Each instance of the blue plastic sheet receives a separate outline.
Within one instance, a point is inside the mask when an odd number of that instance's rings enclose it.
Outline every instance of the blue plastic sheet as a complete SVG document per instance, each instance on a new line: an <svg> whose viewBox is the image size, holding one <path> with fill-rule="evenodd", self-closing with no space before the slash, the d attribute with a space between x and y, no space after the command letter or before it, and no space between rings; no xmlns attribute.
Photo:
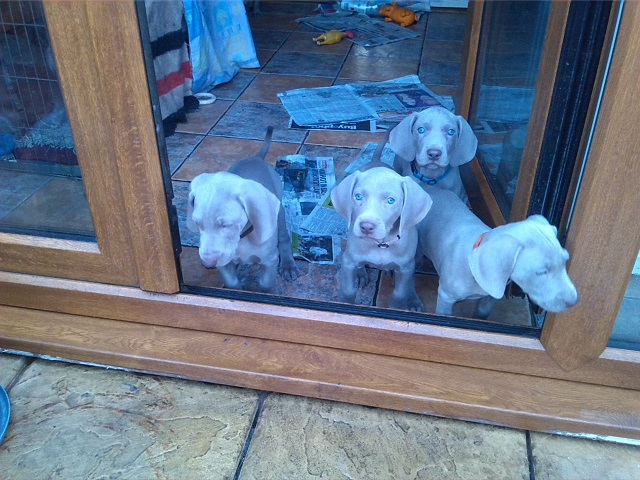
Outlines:
<svg viewBox="0 0 640 480"><path fill-rule="evenodd" d="M193 69L193 93L206 92L216 85L230 81L238 72L242 68L256 68L260 66L257 56L243 0L218 1L198 0L183 0L189 33L191 61Z"/></svg>

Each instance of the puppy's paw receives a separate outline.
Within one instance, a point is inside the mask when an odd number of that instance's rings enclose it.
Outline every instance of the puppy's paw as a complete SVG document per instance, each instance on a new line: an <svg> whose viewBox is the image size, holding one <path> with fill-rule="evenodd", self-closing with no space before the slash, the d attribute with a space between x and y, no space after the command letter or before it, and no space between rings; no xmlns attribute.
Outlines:
<svg viewBox="0 0 640 480"><path fill-rule="evenodd" d="M410 299L407 303L407 309L414 312L423 312L425 311L423 303L418 299L416 297L415 301Z"/></svg>
<svg viewBox="0 0 640 480"><path fill-rule="evenodd" d="M300 276L300 272L295 262L295 260L291 260L291 262L282 262L278 270L279 272L285 280L290 281L294 280Z"/></svg>
<svg viewBox="0 0 640 480"><path fill-rule="evenodd" d="M369 277L368 272L367 272L365 267L360 267L356 272L356 287L358 288L362 288L366 287L369 283Z"/></svg>

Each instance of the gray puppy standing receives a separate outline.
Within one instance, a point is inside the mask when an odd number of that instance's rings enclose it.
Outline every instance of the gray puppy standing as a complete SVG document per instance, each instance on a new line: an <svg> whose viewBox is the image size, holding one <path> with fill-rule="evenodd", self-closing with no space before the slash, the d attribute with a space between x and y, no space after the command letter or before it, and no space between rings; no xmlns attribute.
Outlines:
<svg viewBox="0 0 640 480"><path fill-rule="evenodd" d="M578 292L567 274L566 265L569 255L556 238L557 230L542 215L533 215L522 221L512 223L492 229L481 221L455 194L449 191L430 187L428 191L433 201L433 206L426 216L418 225L419 244L418 252L431 260L439 276L439 281L436 314L451 315L454 303L466 299L480 298L475 316L486 319L497 300L503 297L507 283L511 280L518 284L534 303L551 312L559 312L574 306L578 301Z"/></svg>
<svg viewBox="0 0 640 480"><path fill-rule="evenodd" d="M386 166L380 166L379 157L385 142L381 142L370 165L374 166L363 171L357 171L342 180L331 192L332 203L337 212L349 222L346 248L342 255L339 277L341 300L354 304L358 286L362 287L369 283L365 265L393 271L395 283L390 305L393 308L421 311L425 308L416 293L414 276L417 241L416 224L426 215L431 205L431 200L428 194L409 178L403 177Z"/></svg>
<svg viewBox="0 0 640 480"><path fill-rule="evenodd" d="M281 203L282 193L281 181L275 169L266 163L265 158L270 146L273 127L268 127L263 146L257 155L237 162L226 172L200 174L191 181L187 217L187 225L189 229L200 234L199 256L204 266L218 269L227 288L241 289L241 285L236 272L237 265L259 263L259 286L262 291L271 292L274 288L279 267L286 280L295 279L298 274L292 252L291 240L286 225L284 210Z"/></svg>

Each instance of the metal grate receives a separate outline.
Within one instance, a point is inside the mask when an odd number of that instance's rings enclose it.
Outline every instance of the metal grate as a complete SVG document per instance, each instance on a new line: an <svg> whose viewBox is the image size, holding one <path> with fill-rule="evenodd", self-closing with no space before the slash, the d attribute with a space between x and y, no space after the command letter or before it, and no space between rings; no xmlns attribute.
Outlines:
<svg viewBox="0 0 640 480"><path fill-rule="evenodd" d="M42 161L58 164L76 164L73 140L57 74L56 64L47 29L41 1L20 0L16 1L0 2L0 159L13 162L28 161Z"/></svg>

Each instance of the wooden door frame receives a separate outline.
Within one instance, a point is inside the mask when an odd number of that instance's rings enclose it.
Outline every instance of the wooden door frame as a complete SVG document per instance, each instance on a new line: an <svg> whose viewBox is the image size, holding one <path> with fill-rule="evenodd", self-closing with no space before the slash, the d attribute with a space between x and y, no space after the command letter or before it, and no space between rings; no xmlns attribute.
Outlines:
<svg viewBox="0 0 640 480"><path fill-rule="evenodd" d="M638 147L626 115L640 89L632 79L640 77L640 39L632 34L640 28L640 5L627 5L600 113L571 224L567 246L573 255L569 269L582 296L580 307L561 314L547 316L542 340L356 315L183 294L150 293L134 287L111 285L8 271L0 272L0 348L9 350L239 386L492 423L524 429L640 438L640 352L605 348L612 316L628 276L625 254L638 245L625 245L630 238L638 239L638 227L628 221L629 212L619 212L622 199L639 200L630 172L638 173L628 154ZM142 145L139 167L159 176L145 188L161 188L157 147L150 142ZM124 16L133 2L98 2L90 20ZM143 65L142 51L129 47L119 75L127 77ZM145 112L149 94L130 97L135 112ZM114 123L129 125L113 103ZM133 199L145 198L158 192L132 191ZM618 154L612 155L604 146L617 140ZM108 26L101 33L113 36ZM615 164L615 175L608 170Z"/></svg>
<svg viewBox="0 0 640 480"><path fill-rule="evenodd" d="M547 31L543 48L544 53L540 66L531 116L518 177L518 182L513 202L510 221L523 220L526 216L537 169L547 119L550 109L555 80L555 76L560 58L571 2L551 2ZM478 100L473 94L474 89L480 89L483 51L481 44L483 16L486 8L491 8L484 0L470 1L465 38L470 42L476 42L476 46L467 46L463 55L464 75L461 116L470 119ZM506 220L494 196L478 160L475 159L461 168L462 178L474 211L486 222L495 226L503 225Z"/></svg>
<svg viewBox="0 0 640 480"><path fill-rule="evenodd" d="M140 42L134 5L128 2L69 2L45 0L43 4L64 98L73 133L75 146L94 226L97 242L66 240L33 236L0 233L0 265L3 270L126 285L137 285L146 290L169 293L178 291L179 287L157 147L157 142L144 66L139 57Z"/></svg>

